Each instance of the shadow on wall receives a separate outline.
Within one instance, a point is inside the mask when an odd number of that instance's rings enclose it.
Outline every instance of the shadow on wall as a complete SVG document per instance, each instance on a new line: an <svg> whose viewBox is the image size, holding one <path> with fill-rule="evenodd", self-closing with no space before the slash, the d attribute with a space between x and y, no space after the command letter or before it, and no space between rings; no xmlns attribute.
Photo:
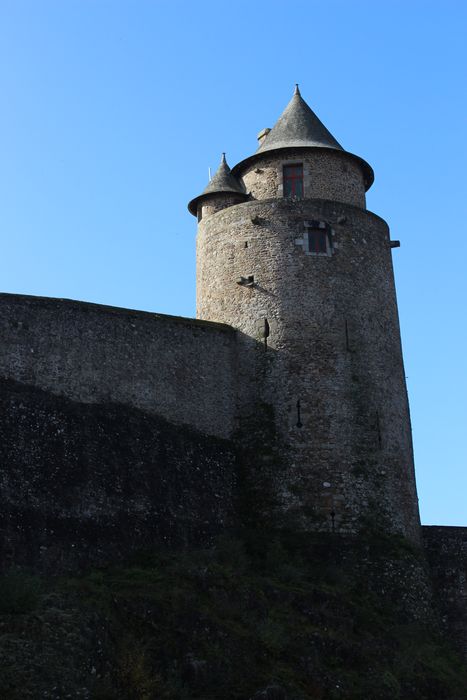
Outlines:
<svg viewBox="0 0 467 700"><path fill-rule="evenodd" d="M235 522L235 453L229 441L206 435L188 427L175 426L162 418L122 404L82 404L9 380L0 380L0 478L2 486L1 521L1 562L3 570L13 565L30 567L37 571L54 573L117 561L134 551L154 547L184 547L209 543L215 535Z"/></svg>

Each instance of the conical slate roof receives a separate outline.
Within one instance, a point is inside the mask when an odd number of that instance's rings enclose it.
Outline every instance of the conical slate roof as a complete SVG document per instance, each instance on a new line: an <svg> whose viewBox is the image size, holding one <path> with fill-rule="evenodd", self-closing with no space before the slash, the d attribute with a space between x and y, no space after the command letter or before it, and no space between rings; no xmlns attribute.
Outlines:
<svg viewBox="0 0 467 700"><path fill-rule="evenodd" d="M282 148L297 147L321 147L343 150L341 146L314 113L301 96L298 85L296 85L294 95L273 128L263 140L257 151L259 153Z"/></svg>
<svg viewBox="0 0 467 700"><path fill-rule="evenodd" d="M345 150L322 123L303 99L296 84L294 95L274 126L263 138L256 152L238 163L233 169L232 174L237 177L241 177L246 169L268 152L286 149L304 148L325 149L330 149L340 153L345 157L353 160L362 169L366 190L370 187L374 180L374 174L370 165L363 159Z"/></svg>
<svg viewBox="0 0 467 700"><path fill-rule="evenodd" d="M211 195L217 193L228 193L230 192L245 195L245 191L242 185L236 177L232 174L231 170L226 161L225 154L223 152L221 159L220 165L211 180L203 191L202 194L190 201L188 208L191 213L195 215L198 202L201 198L207 195Z"/></svg>
<svg viewBox="0 0 467 700"><path fill-rule="evenodd" d="M202 193L203 195L216 192L237 192L244 193L242 186L232 173L226 161L225 154L224 152L222 155L220 164L215 174Z"/></svg>

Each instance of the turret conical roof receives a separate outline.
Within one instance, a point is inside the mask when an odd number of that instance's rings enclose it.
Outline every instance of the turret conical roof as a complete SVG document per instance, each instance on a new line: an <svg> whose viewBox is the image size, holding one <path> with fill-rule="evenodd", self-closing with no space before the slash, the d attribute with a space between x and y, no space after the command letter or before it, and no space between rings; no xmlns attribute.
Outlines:
<svg viewBox="0 0 467 700"><path fill-rule="evenodd" d="M225 153L223 153L221 159L220 165L212 178L202 193L202 194L190 201L188 208L191 213L195 215L198 202L201 198L207 195L213 195L217 193L237 193L245 196L245 191L239 180L232 174L231 170L226 161Z"/></svg>
<svg viewBox="0 0 467 700"><path fill-rule="evenodd" d="M232 173L231 170L226 161L225 153L223 153L221 159L220 165L211 180L203 191L203 195L216 192L237 192L244 193L242 186Z"/></svg>
<svg viewBox="0 0 467 700"><path fill-rule="evenodd" d="M281 148L298 147L322 147L343 150L341 146L310 108L301 96L298 85L296 85L294 95L273 128L263 140L256 153L260 153Z"/></svg>
<svg viewBox="0 0 467 700"><path fill-rule="evenodd" d="M311 109L301 96L298 86L297 84L293 96L271 131L263 130L260 134L261 142L256 152L238 163L233 169L232 174L237 177L241 177L246 168L262 158L263 154L267 154L272 151L285 151L285 149L309 148L318 149L329 149L341 154L346 158L352 159L362 169L366 190L370 187L374 180L374 174L370 165L363 159L345 150L328 130Z"/></svg>

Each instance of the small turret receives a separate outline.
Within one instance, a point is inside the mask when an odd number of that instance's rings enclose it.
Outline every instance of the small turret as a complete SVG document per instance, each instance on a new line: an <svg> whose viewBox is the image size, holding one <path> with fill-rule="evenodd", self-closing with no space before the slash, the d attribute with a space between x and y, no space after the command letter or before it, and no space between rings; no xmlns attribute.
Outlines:
<svg viewBox="0 0 467 700"><path fill-rule="evenodd" d="M220 164L216 172L202 193L202 194L190 201L188 205L188 209L193 215L197 216L199 221L205 216L247 199L247 196L243 187L239 180L234 176L226 161L225 154L223 152Z"/></svg>

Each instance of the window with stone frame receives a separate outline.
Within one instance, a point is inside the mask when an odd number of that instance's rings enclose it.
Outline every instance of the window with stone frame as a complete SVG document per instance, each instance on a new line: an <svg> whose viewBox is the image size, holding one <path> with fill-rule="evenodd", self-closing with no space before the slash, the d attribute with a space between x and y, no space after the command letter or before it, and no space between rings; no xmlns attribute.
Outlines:
<svg viewBox="0 0 467 700"><path fill-rule="evenodd" d="M283 191L284 197L298 199L303 199L304 194L303 179L303 164L292 164L283 166Z"/></svg>
<svg viewBox="0 0 467 700"><path fill-rule="evenodd" d="M332 252L332 245L329 233L331 233L327 227L317 225L319 226L307 226L306 229L305 244L307 253L317 255L330 255Z"/></svg>

